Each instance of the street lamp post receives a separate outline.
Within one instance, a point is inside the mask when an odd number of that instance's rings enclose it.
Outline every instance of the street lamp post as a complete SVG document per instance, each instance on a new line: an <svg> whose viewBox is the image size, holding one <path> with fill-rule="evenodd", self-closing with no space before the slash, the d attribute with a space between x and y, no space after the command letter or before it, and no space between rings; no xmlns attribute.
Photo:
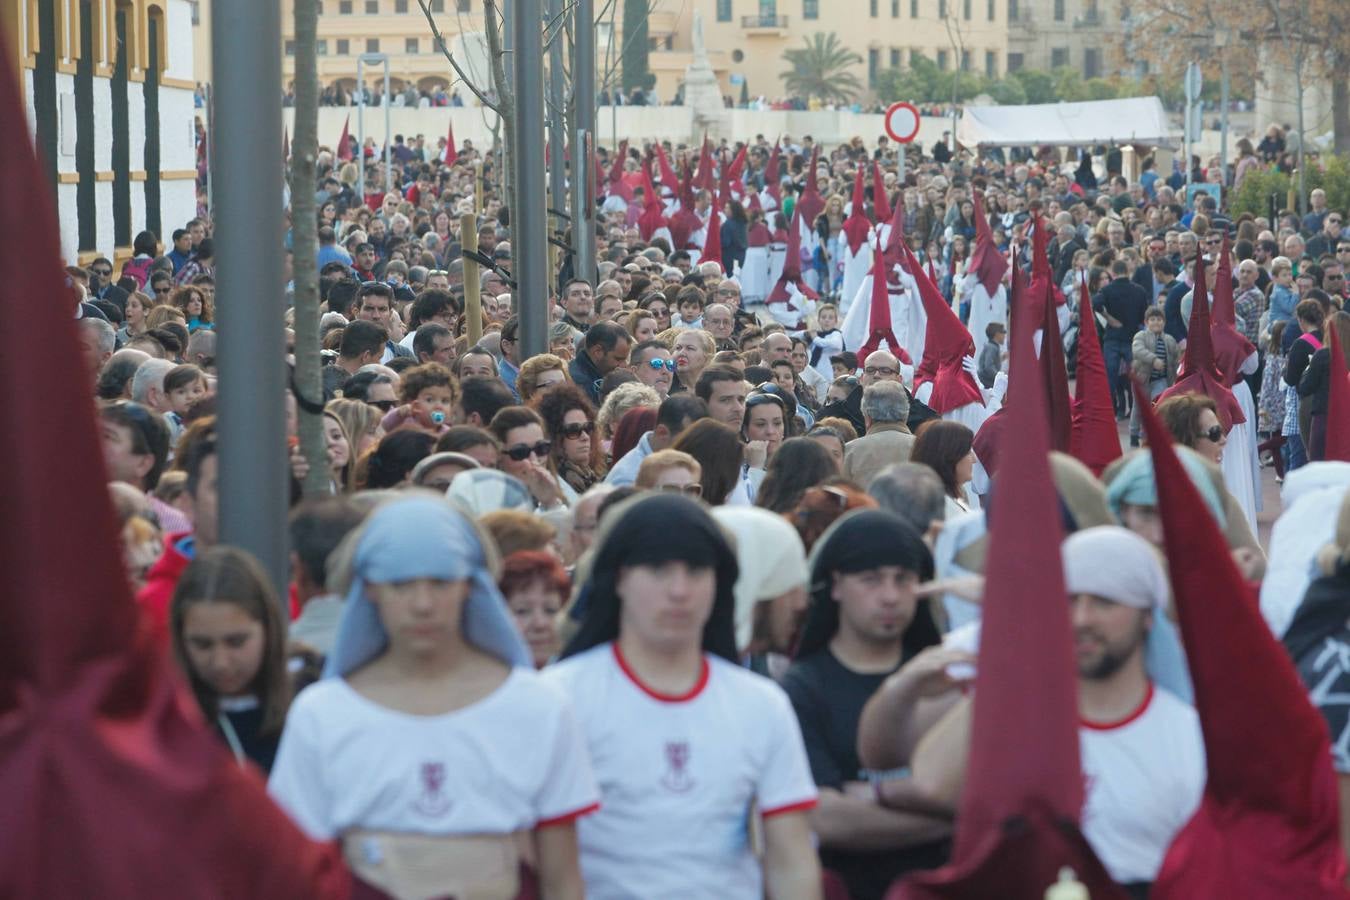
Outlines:
<svg viewBox="0 0 1350 900"><path fill-rule="evenodd" d="M389 189L390 167L390 150L391 130L389 57L383 53L364 53L357 57L357 80L360 101L358 105L358 133L359 137L358 160L358 183L361 202L365 203L365 145L364 114L366 103L367 88L364 81L363 70L365 65L383 65L383 104L385 116L385 147L384 158L386 185L385 189Z"/></svg>

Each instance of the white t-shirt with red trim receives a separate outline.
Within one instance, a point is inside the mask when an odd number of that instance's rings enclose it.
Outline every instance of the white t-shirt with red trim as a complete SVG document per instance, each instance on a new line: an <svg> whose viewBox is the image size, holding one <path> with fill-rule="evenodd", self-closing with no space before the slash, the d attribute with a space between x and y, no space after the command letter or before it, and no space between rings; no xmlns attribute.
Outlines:
<svg viewBox="0 0 1350 900"><path fill-rule="evenodd" d="M1114 880L1122 884L1153 882L1174 836L1187 823L1199 805L1206 780L1204 744L1196 710L1177 697L1151 683L1144 701L1133 714L1115 723L1080 723L1080 750L1086 793L1082 821L1083 833Z"/></svg>
<svg viewBox="0 0 1350 900"><path fill-rule="evenodd" d="M437 835L502 834L572 821L596 810L599 796L581 733L567 698L533 671L516 667L493 693L471 705L442 715L420 716L389 709L363 696L341 678L322 680L300 693L291 707L268 785L269 793L313 839L329 840L352 828Z"/></svg>
<svg viewBox="0 0 1350 900"><path fill-rule="evenodd" d="M755 806L764 817L814 808L817 794L797 721L785 692L776 683L717 657L705 654L703 675L687 696L663 696L642 684L623 659L616 643L598 646L552 666L542 673L569 694L586 737L601 794L602 810L578 823L582 870L590 900L705 898L759 900L763 897L762 870L749 844L749 826Z"/></svg>

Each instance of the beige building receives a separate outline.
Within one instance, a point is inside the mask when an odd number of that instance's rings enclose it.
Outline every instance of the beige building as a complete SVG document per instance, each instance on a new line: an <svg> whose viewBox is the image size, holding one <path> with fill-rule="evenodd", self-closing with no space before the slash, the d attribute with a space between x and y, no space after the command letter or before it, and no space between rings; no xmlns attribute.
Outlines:
<svg viewBox="0 0 1350 900"><path fill-rule="evenodd" d="M1000 0L1006 4L1008 35L1008 70L1029 69L1048 71L1063 67L1074 68L1085 78L1106 77L1123 73L1122 39L1128 30L1127 12L1120 0Z"/></svg>

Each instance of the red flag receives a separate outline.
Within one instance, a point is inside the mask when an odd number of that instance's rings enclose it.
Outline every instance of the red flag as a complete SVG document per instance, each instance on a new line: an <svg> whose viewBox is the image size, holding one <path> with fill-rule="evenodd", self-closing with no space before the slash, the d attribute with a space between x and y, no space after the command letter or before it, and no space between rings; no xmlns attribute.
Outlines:
<svg viewBox="0 0 1350 900"><path fill-rule="evenodd" d="M1350 462L1350 383L1343 348L1340 344L1338 328L1333 321L1324 330L1328 338L1329 358L1329 395L1323 460Z"/></svg>
<svg viewBox="0 0 1350 900"><path fill-rule="evenodd" d="M806 176L806 183L803 191L798 199L794 212L800 211L803 221L808 229L813 228L816 219L824 208L825 202L820 195L817 176L817 164L820 146L816 145L813 149Z"/></svg>
<svg viewBox="0 0 1350 900"><path fill-rule="evenodd" d="M766 166L764 178L765 190L774 198L781 201L780 172L779 174L781 149L780 142L776 141L769 160Z"/></svg>
<svg viewBox="0 0 1350 900"><path fill-rule="evenodd" d="M975 191L973 200L976 231L975 247L969 262L968 271L976 275L990 297L994 296L1008 269L1007 261L994 243L988 219L983 204L983 192ZM1042 234L1043 229L1037 229L1037 235Z"/></svg>
<svg viewBox="0 0 1350 900"><path fill-rule="evenodd" d="M867 240L871 225L865 213L864 206L863 168L860 166L855 177L852 194L852 204L850 214L843 225L843 230L847 238L850 251L855 257Z"/></svg>
<svg viewBox="0 0 1350 900"><path fill-rule="evenodd" d="M1071 454L1082 462L1098 477L1109 463L1120 457L1122 453L1103 354L1098 338L1087 281L1087 275L1083 272L1079 293L1079 332L1077 372L1072 421Z"/></svg>
<svg viewBox="0 0 1350 900"><path fill-rule="evenodd" d="M1217 404L1219 417L1225 429L1246 420L1240 405L1216 364L1211 333L1206 275L1203 257L1197 257L1195 264L1195 281L1192 310L1188 327L1187 343L1183 355L1180 373L1175 383L1159 396L1158 402L1172 396L1187 393L1200 393L1211 397Z"/></svg>
<svg viewBox="0 0 1350 900"><path fill-rule="evenodd" d="M1029 288L1031 295L1038 298L1042 317L1042 334L1040 364L1047 393L1052 449L1067 453L1071 451L1073 426L1073 412L1069 394L1066 362L1057 313L1056 290L1047 257L1048 229L1037 226L1033 240L1033 274Z"/></svg>
<svg viewBox="0 0 1350 900"><path fill-rule="evenodd" d="M786 254L782 271L779 278L767 297L765 302L769 304L778 302L789 303L789 308L793 309L787 287L789 283L795 284L800 292L809 299L817 299L819 295L805 283L801 274L801 242L800 213L795 211L788 229Z"/></svg>
<svg viewBox="0 0 1350 900"><path fill-rule="evenodd" d="M997 499L989 514L989 544L982 611L983 623L971 723L970 748L951 862L940 869L910 875L887 895L900 900L988 900L992 898L1040 899L1064 866L1070 867L1094 900L1123 900L1125 894L1113 882L1078 828L1085 795L1079 750L1077 676L1060 551L1063 536L1057 492L1050 473L1045 384L1034 361L1031 332L1025 329L1010 335L1022 344L1012 357L1007 429L1019 439L1004 442L1004 468L1017 474L997 481Z"/></svg>
<svg viewBox="0 0 1350 900"><path fill-rule="evenodd" d="M9 539L0 548L0 792L0 893L12 897L76 898L215 897L343 897L351 885L335 846L311 843L270 800L257 773L242 769L204 722L183 680L139 614L126 580L87 372L83 370L69 292L64 283L53 202L33 152L22 99L11 77L18 69L0 41L0 191L0 262L11 274L0 288L0 334L41 333L43 346L20 341L0 361L9 384L27 377L49 357L68 364L46 367L42 392L17 391L4 406L6 441L0 442L0 516ZM48 297L52 302L27 304L28 297Z"/></svg>
<svg viewBox="0 0 1350 900"><path fill-rule="evenodd" d="M338 144L337 151L337 158L341 161L351 161L354 157L351 146L349 134L350 114L347 115Z"/></svg>
<svg viewBox="0 0 1350 900"><path fill-rule="evenodd" d="M457 147L454 135L453 124L453 117L449 120L446 146L443 157L444 161L446 165L454 165L458 159Z"/></svg>
<svg viewBox="0 0 1350 900"><path fill-rule="evenodd" d="M856 353L859 363L865 362L867 356L881 348L883 339L889 346L891 351L903 364L912 365L912 359L906 349L900 345L894 333L890 306L887 273L883 251L879 244L874 248L873 257L872 280L869 314L868 337Z"/></svg>
<svg viewBox="0 0 1350 900"><path fill-rule="evenodd" d="M1337 786L1326 723L1311 703L1289 657L1261 615L1257 597L1233 564L1227 541L1172 446L1173 439L1136 382L1136 403L1140 406L1152 457L1169 574L1206 749L1207 779L1199 810L1173 839L1149 895L1157 900L1230 897L1257 900L1345 898L1346 865L1339 839Z"/></svg>
<svg viewBox="0 0 1350 900"><path fill-rule="evenodd" d="M1225 237L1217 267L1211 318L1211 340L1213 345L1216 366L1229 386L1235 385L1244 378L1240 369L1257 349L1236 327L1236 315L1228 239Z"/></svg>
<svg viewBox="0 0 1350 900"><path fill-rule="evenodd" d="M716 262L722 264L722 250L720 236L721 218L719 210L714 204L709 218L704 245L699 259L700 263L705 261Z"/></svg>
<svg viewBox="0 0 1350 900"><path fill-rule="evenodd" d="M933 381L933 389L927 405L940 415L971 403L983 404L983 396L978 385L963 364L964 357L974 355L974 345L971 336L902 239L899 245L904 258L903 268L915 279L927 319L923 357L915 374L915 388L928 381Z"/></svg>
<svg viewBox="0 0 1350 900"><path fill-rule="evenodd" d="M872 164L873 194L873 200L875 221L879 224L888 220L893 216L882 174L878 163L874 160Z"/></svg>

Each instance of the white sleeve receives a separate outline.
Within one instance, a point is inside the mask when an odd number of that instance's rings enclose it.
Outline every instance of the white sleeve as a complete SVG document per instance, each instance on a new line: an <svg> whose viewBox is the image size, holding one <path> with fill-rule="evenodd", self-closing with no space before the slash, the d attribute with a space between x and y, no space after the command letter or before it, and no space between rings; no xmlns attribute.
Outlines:
<svg viewBox="0 0 1350 900"><path fill-rule="evenodd" d="M598 808L600 795L593 773L585 741L570 703L558 689L552 749L545 764L547 769L535 799L536 828L569 822Z"/></svg>
<svg viewBox="0 0 1350 900"><path fill-rule="evenodd" d="M1246 375L1250 375L1256 372L1259 367L1259 353L1253 352L1244 362L1240 369L1240 373Z"/></svg>
<svg viewBox="0 0 1350 900"><path fill-rule="evenodd" d="M335 827L332 821L328 789L323 780L323 756L318 745L318 719L303 693L292 706L287 718L278 750L268 781L268 792L274 800L307 835L316 840L323 841L335 838Z"/></svg>
<svg viewBox="0 0 1350 900"><path fill-rule="evenodd" d="M761 733L768 749L756 789L757 799L763 816L768 817L782 813L807 810L815 806L818 793L810 768L798 720L785 692L777 684L770 684L765 703L761 707L766 719Z"/></svg>

